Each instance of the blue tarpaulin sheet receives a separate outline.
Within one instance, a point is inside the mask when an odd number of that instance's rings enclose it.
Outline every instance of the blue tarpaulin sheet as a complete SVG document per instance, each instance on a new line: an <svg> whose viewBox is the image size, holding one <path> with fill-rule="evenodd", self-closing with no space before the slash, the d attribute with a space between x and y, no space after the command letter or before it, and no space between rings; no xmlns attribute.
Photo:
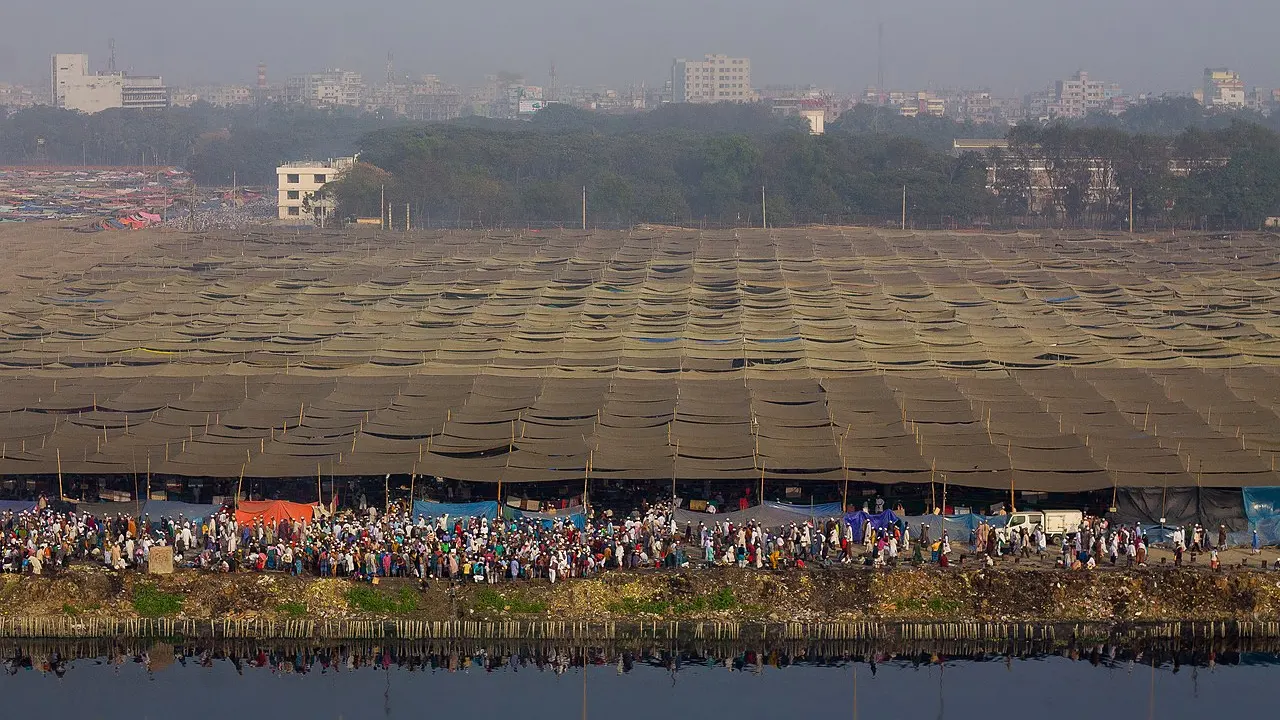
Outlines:
<svg viewBox="0 0 1280 720"><path fill-rule="evenodd" d="M1261 545L1280 545L1280 487L1243 487L1243 500L1245 513L1252 531L1257 531Z"/></svg>
<svg viewBox="0 0 1280 720"><path fill-rule="evenodd" d="M12 512L17 513L29 511L33 509L37 506L37 502L33 500L0 500L0 513L5 512Z"/></svg>
<svg viewBox="0 0 1280 720"><path fill-rule="evenodd" d="M901 524L900 518L891 510L886 510L879 513L870 513L863 510L858 510L845 514L845 521L851 526L853 542L864 542L863 532L866 521L870 521L872 529L877 531Z"/></svg>
<svg viewBox="0 0 1280 720"><path fill-rule="evenodd" d="M843 513L843 507L841 503L831 503L812 505L805 505L791 504L765 500L764 505L768 508L792 513L804 518L813 518L824 519L838 517Z"/></svg>
<svg viewBox="0 0 1280 720"><path fill-rule="evenodd" d="M968 542L970 533L985 521L989 526L1002 527L1007 521L1007 516L983 516L972 514L942 516L938 515L899 516L887 510L879 514L867 513L861 510L846 514L846 521L852 526L854 542L863 542L861 535L864 521L870 518L873 528L879 530L895 524L904 529L910 529L914 537L919 531L921 525L929 525L931 538L938 539L945 528L951 541L957 543Z"/></svg>
<svg viewBox="0 0 1280 720"><path fill-rule="evenodd" d="M498 506L497 501L487 501L467 503L444 503L415 500L413 504L413 516L415 520L420 517L435 518L445 515L451 518L483 517L491 520L496 519Z"/></svg>
<svg viewBox="0 0 1280 720"><path fill-rule="evenodd" d="M503 518L514 520L519 519L527 519L542 520L543 526L548 529L554 526L556 520L568 521L581 530L586 527L586 516L583 512L554 514L530 512L523 511L510 507L503 507Z"/></svg>

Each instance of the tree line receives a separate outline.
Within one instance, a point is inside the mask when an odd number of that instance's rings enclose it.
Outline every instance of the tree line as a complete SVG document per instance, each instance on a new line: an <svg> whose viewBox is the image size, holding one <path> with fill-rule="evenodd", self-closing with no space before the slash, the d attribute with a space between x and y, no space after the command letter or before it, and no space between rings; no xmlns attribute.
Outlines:
<svg viewBox="0 0 1280 720"><path fill-rule="evenodd" d="M88 115L45 107L0 114L0 164L175 165L186 167L201 185L274 184L276 166L284 161L361 153L361 164L331 189L344 215L377 217L382 199L396 208L391 217L402 224L406 204L416 225L577 224L583 187L587 189L589 223L626 225L638 222L757 226L765 209L772 224L900 221L905 187L908 222L919 227L1036 224L1055 226L1125 227L1132 197L1135 224L1145 227L1251 228L1280 213L1280 117L1206 111L1188 99L1169 99L1138 106L1118 116L1098 115L1071 124L967 125L943 118L905 118L888 109L858 106L827 126L827 134L811 136L802 120L775 116L765 105L668 105L643 113L615 117L553 104L525 122L468 117L448 123L413 124L375 114L270 105L253 108L215 108L204 104L155 112L117 110ZM950 148L956 137L1007 137L1009 149L956 156Z"/></svg>
<svg viewBox="0 0 1280 720"><path fill-rule="evenodd" d="M7 114L0 106L0 165L117 166L176 166L186 168L201 185L231 186L233 178L242 184L274 185L276 167L283 162L311 157L317 159L350 154L361 136L397 121L374 115L271 104L258 108L217 108L203 103L190 107L174 107L157 111L114 109L89 115L42 105Z"/></svg>
<svg viewBox="0 0 1280 720"><path fill-rule="evenodd" d="M907 223L920 227L1020 226L1124 228L1132 208L1134 224L1141 227L1256 228L1280 212L1280 135L1265 126L1237 119L1218 125L1192 125L1173 135L1131 132L1109 123L1020 125L1007 130L1008 149L956 155L950 149L957 130L906 134L895 129L910 120L894 117L883 130L871 126L865 110L853 112L816 137L794 123L759 124L738 133L673 127L599 129L568 109L524 126L424 125L374 130L360 141L362 165L333 187L343 215L376 217L382 200L394 206L393 222L401 223L407 204L420 224L509 225L580 222L582 190L587 189L589 223L625 225L640 222L727 226L758 225L766 212L771 224L869 222L896 224L901 220L905 188Z"/></svg>

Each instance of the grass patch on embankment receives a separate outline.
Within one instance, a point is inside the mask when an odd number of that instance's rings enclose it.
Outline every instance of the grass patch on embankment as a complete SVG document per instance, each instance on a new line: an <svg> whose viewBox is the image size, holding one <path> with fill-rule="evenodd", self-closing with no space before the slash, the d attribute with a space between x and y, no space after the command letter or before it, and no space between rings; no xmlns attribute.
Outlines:
<svg viewBox="0 0 1280 720"><path fill-rule="evenodd" d="M140 584L134 588L132 602L133 609L140 617L161 617L175 615L181 611L183 606L183 598L179 595L162 591L152 585L146 584Z"/></svg>
<svg viewBox="0 0 1280 720"><path fill-rule="evenodd" d="M347 590L346 598L350 609L364 613L383 615L405 615L414 613L418 607L418 596L411 588L405 587L393 595L385 593L372 586L364 585L356 585Z"/></svg>

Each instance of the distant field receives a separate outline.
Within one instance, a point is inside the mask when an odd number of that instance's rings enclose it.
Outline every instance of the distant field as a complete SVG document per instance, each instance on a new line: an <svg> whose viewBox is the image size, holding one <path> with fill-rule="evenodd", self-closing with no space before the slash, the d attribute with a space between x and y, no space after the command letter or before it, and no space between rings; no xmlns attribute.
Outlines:
<svg viewBox="0 0 1280 720"><path fill-rule="evenodd" d="M346 235L273 231L190 235L169 231L78 234L44 224L0 228L0 474L140 472L228 478L416 473L482 481L622 478L635 480L746 479L927 482L945 472L953 485L1028 490L1081 490L1120 487L1280 485L1273 454L1280 446L1280 271L1274 237L1259 235L1154 237L900 232L849 228L704 232L658 228L634 231Z"/></svg>

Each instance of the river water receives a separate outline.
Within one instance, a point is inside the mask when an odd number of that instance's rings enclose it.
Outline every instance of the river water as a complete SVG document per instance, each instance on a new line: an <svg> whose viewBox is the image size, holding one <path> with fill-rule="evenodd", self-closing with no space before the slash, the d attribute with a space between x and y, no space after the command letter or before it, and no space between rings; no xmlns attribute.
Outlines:
<svg viewBox="0 0 1280 720"><path fill-rule="evenodd" d="M357 719L365 718L490 717L532 720L592 717L614 720L685 718L785 718L818 714L825 718L988 718L1007 715L1038 720L1096 718L1207 718L1229 711L1232 717L1275 717L1280 657L1270 652L1240 652L1232 649L1126 648L1102 644L1040 651L925 647L894 650L791 647L761 651L745 648L588 648L584 679L581 647L396 647L205 647L140 641L126 646L29 644L0 646L6 660L0 682L3 717L88 717L113 719L268 718Z"/></svg>

